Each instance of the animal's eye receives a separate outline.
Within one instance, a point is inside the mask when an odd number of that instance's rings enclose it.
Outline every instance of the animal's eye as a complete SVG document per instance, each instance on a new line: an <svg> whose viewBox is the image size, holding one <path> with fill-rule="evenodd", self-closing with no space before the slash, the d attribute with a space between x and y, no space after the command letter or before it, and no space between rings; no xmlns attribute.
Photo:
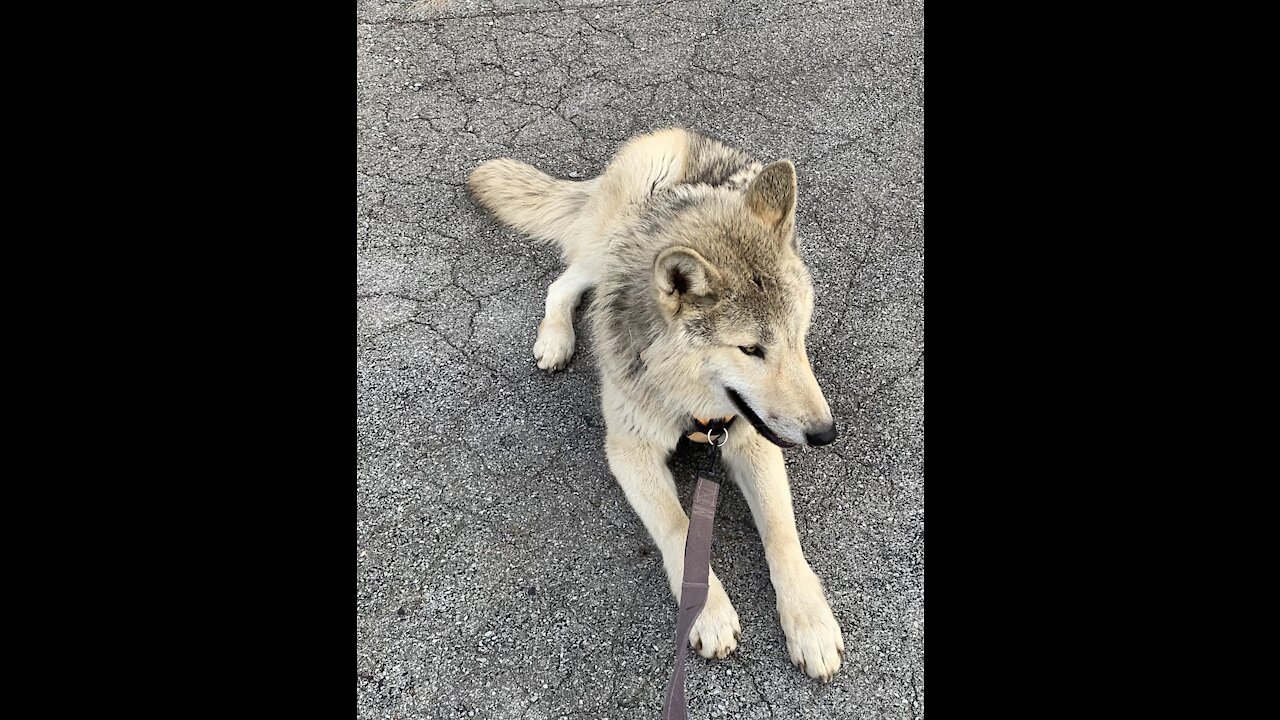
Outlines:
<svg viewBox="0 0 1280 720"><path fill-rule="evenodd" d="M762 358L764 357L764 352L758 345L750 345L748 346L739 346L739 349L745 354Z"/></svg>

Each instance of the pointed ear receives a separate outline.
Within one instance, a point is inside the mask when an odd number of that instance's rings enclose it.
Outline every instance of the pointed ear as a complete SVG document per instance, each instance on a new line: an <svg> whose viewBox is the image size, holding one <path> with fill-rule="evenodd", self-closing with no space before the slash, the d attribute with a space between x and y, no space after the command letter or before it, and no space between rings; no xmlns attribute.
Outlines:
<svg viewBox="0 0 1280 720"><path fill-rule="evenodd" d="M719 286L721 274L711 263L693 249L682 246L674 246L661 252L656 259L654 280L659 292L659 301L669 313L674 314L681 303L693 303L706 306L715 302L715 289Z"/></svg>
<svg viewBox="0 0 1280 720"><path fill-rule="evenodd" d="M783 230L794 223L797 186L794 164L786 158L769 164L752 180L746 192L746 204L749 210L766 225L774 229Z"/></svg>

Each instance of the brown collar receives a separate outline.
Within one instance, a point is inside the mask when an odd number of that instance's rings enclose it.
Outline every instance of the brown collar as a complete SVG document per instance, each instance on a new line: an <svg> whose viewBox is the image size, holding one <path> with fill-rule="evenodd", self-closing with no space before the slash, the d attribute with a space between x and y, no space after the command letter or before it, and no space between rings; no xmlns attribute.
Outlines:
<svg viewBox="0 0 1280 720"><path fill-rule="evenodd" d="M695 416L691 417L690 429L685 434L693 442L708 443L708 433L715 436L719 436L722 430L730 426L737 416L730 415L722 418L700 418Z"/></svg>

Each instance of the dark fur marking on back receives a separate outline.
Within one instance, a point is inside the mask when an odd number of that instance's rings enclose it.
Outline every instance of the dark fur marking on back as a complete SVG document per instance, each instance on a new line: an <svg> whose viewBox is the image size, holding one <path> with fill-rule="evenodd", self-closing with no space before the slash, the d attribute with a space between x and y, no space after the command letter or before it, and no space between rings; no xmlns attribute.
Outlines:
<svg viewBox="0 0 1280 720"><path fill-rule="evenodd" d="M707 184L713 186L727 185L730 177L751 167L756 161L742 151L701 135L693 134L683 182L691 184Z"/></svg>
<svg viewBox="0 0 1280 720"><path fill-rule="evenodd" d="M692 195L682 195L672 199L669 203L667 207L673 214L677 214L695 204L697 201Z"/></svg>

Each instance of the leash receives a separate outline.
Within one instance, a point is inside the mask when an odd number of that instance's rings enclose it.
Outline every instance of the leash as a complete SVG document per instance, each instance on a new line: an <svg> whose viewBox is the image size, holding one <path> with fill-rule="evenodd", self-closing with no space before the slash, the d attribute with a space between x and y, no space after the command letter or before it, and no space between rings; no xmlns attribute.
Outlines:
<svg viewBox="0 0 1280 720"><path fill-rule="evenodd" d="M665 694L662 720L687 720L687 702L684 691L685 663L689 647L688 638L693 624L705 605L708 596L709 562L718 492L722 478L720 471L720 448L728 439L728 427L734 418L705 421L695 418L696 431L687 435L691 440L708 443L708 460L706 469L698 472L684 552L684 568L677 621L674 669ZM699 434L704 435L706 439L698 439Z"/></svg>

